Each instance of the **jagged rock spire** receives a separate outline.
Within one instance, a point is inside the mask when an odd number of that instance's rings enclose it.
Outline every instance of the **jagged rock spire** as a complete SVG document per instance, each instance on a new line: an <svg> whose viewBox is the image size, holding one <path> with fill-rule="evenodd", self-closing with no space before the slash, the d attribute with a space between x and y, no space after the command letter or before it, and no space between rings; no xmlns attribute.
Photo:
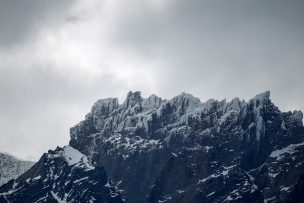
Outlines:
<svg viewBox="0 0 304 203"><path fill-rule="evenodd" d="M124 103L124 105L129 106L127 107L131 107L138 103L142 101L144 99L141 96L141 92L139 91L135 91L134 93L131 91L129 91L127 95L127 97Z"/></svg>

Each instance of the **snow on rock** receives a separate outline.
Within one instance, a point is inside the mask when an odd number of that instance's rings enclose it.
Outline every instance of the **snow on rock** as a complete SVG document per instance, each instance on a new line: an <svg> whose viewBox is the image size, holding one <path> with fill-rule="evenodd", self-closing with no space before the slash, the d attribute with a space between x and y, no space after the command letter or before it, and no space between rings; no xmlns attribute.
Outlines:
<svg viewBox="0 0 304 203"><path fill-rule="evenodd" d="M219 125L222 125L226 124L227 120L230 121L236 116L234 115L238 115L236 114L240 112L236 110L230 110L226 112L218 121Z"/></svg>
<svg viewBox="0 0 304 203"><path fill-rule="evenodd" d="M183 111L187 113L193 112L198 107L202 104L199 98L197 98L190 94L184 92L179 95L175 97L169 101L172 105L177 105L178 107L177 113ZM182 109L183 108L185 109Z"/></svg>
<svg viewBox="0 0 304 203"><path fill-rule="evenodd" d="M63 146L64 152L64 156L69 165L74 165L76 164L78 166L83 166L89 169L94 169L94 168L91 164L86 156L77 150L70 146L65 146L64 148Z"/></svg>
<svg viewBox="0 0 304 203"><path fill-rule="evenodd" d="M269 157L274 158L277 160L279 160L284 157L285 154L293 154L297 152L297 148L301 146L304 146L304 142L301 143L288 145L287 147L277 150L273 151L269 156Z"/></svg>
<svg viewBox="0 0 304 203"><path fill-rule="evenodd" d="M84 180L86 180L90 177L84 177L80 179L74 181L74 184L80 182Z"/></svg>
<svg viewBox="0 0 304 203"><path fill-rule="evenodd" d="M199 180L197 184L200 184L205 182L213 178L217 178L223 176L227 176L229 172L229 170L230 170L236 166L237 165L233 165L228 167L223 166L223 170L222 171L218 171L217 173L209 175L208 177L204 178Z"/></svg>
<svg viewBox="0 0 304 203"><path fill-rule="evenodd" d="M275 201L276 197L274 196L270 198L265 198L264 201L264 203L273 202L274 199Z"/></svg>
<svg viewBox="0 0 304 203"><path fill-rule="evenodd" d="M99 148L96 144L96 140L101 139L108 141L113 139L107 137L104 139L104 134L111 134L117 137L116 133L120 133L133 135L137 132L144 131L147 135L153 127L152 124L157 120L162 123L163 117L168 117L168 113L173 114L169 116L171 124L165 129L170 131L170 134L183 133L178 131L186 128L182 128L188 126L191 121L195 120L200 121L203 115L210 116L217 111L217 116L214 118L217 124L217 134L221 131L221 127L229 125L236 122L247 111L247 107L250 103L254 103L254 108L255 120L253 124L255 126L257 141L264 134L265 124L261 112L262 107L269 100L270 92L268 91L257 95L247 103L239 98L235 98L228 102L224 100L220 102L211 98L205 102L201 102L199 98L197 98L190 94L184 92L177 96L169 100L163 100L155 95L143 99L140 92L133 92L129 91L126 100L120 105L117 98L111 98L99 100L94 104L90 113L86 116L86 120L71 128L71 142L77 142L78 138L91 133L91 137L90 152L94 151L94 148ZM186 133L184 133L185 140L187 138ZM91 159L92 152L89 156ZM215 122L211 120L207 122ZM169 140L169 137L164 139Z"/></svg>
<svg viewBox="0 0 304 203"><path fill-rule="evenodd" d="M287 187L281 186L280 189L282 191L288 191L293 187L291 186Z"/></svg>
<svg viewBox="0 0 304 203"><path fill-rule="evenodd" d="M255 118L256 126L256 138L259 142L260 140L262 135L264 135L265 131L265 122L262 116L261 111L262 109L269 100L270 96L270 91L268 91L258 94L252 99L250 101L254 106L254 111L256 119Z"/></svg>
<svg viewBox="0 0 304 203"><path fill-rule="evenodd" d="M87 157L88 156L86 156L74 148L70 146L65 146L62 148L57 148L57 151L54 151L57 153L51 153L47 154L48 158L53 158L60 157L64 158L68 165L72 166L72 165L77 167L84 168L88 170L90 170L94 169L94 168Z"/></svg>
<svg viewBox="0 0 304 203"><path fill-rule="evenodd" d="M143 100L142 105L144 111L147 110L155 109L159 107L162 103L162 99L159 97L153 94L148 98Z"/></svg>
<svg viewBox="0 0 304 203"><path fill-rule="evenodd" d="M255 179L252 175L249 174L251 173L244 171L247 176L248 176L250 181L251 181L252 187L252 193L253 191L258 189L258 186L254 183Z"/></svg>
<svg viewBox="0 0 304 203"><path fill-rule="evenodd" d="M242 198L242 196L241 196L239 191L237 190L233 190L227 197L224 201L225 202L229 202L233 200L236 200Z"/></svg>
<svg viewBox="0 0 304 203"><path fill-rule="evenodd" d="M95 103L93 106L91 111L97 113L103 113L105 112L110 113L119 106L118 99L116 98L108 98L106 99L101 99L96 102ZM102 111L104 112L101 112Z"/></svg>
<svg viewBox="0 0 304 203"><path fill-rule="evenodd" d="M136 105L138 103L142 101L144 99L141 96L141 92L137 91L133 93L132 91L129 91L127 95L127 97L125 101L122 105L126 108L132 107Z"/></svg>
<svg viewBox="0 0 304 203"><path fill-rule="evenodd" d="M81 159L85 156L77 150L69 146L65 146L64 148L63 146L64 152L64 156L69 165L73 165L81 161Z"/></svg>
<svg viewBox="0 0 304 203"><path fill-rule="evenodd" d="M33 180L39 180L41 177L41 175L34 177Z"/></svg>
<svg viewBox="0 0 304 203"><path fill-rule="evenodd" d="M62 201L61 197L60 199L57 194L52 191L51 192L51 193L54 199L59 203L66 203L67 201L63 199Z"/></svg>
<svg viewBox="0 0 304 203"><path fill-rule="evenodd" d="M115 134L104 141L104 142L109 143L111 143L111 145L115 146L116 149L123 149L129 151L127 152L132 152L138 149L142 151L143 150L148 149L152 150L153 149L162 148L162 143L158 140L148 139L144 139L138 136L133 137L129 138L130 137L124 137L120 134Z"/></svg>

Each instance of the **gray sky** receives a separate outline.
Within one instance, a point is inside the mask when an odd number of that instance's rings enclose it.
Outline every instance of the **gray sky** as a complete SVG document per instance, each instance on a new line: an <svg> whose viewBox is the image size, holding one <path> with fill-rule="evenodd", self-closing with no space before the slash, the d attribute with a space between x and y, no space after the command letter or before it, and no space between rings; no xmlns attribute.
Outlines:
<svg viewBox="0 0 304 203"><path fill-rule="evenodd" d="M25 159L36 160L49 149L68 144L69 138L69 128L84 118L94 102L100 98L117 97L122 101L129 90L140 90L145 98L153 93L165 98L170 98L184 91L188 92L198 97L203 101L212 98L229 100L236 96L248 100L258 93L270 89L272 101L283 111L298 109L304 109L303 79L304 73L304 1L262 0L249 1L239 0L212 0L208 1L180 0L86 0L68 1L54 0L50 1L32 0L26 1L18 0L0 0L0 151L6 151Z"/></svg>

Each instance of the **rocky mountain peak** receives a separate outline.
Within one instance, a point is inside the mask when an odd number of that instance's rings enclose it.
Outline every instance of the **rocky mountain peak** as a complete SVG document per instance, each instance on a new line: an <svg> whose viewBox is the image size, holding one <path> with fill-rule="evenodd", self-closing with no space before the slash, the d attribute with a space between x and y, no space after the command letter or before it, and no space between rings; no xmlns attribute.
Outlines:
<svg viewBox="0 0 304 203"><path fill-rule="evenodd" d="M292 116L291 116L293 121L294 121L301 125L302 124L303 126L303 113L304 112L300 111L295 110L294 112L293 110Z"/></svg>
<svg viewBox="0 0 304 203"><path fill-rule="evenodd" d="M263 92L259 94L257 94L253 99L249 100L254 103L256 108L264 106L264 105L269 103L271 102L270 99L270 91L267 91Z"/></svg>
<svg viewBox="0 0 304 203"><path fill-rule="evenodd" d="M163 103L163 100L159 97L154 94L151 95L151 96L145 99L143 99L142 103L143 111L146 111L156 109Z"/></svg>
<svg viewBox="0 0 304 203"><path fill-rule="evenodd" d="M127 95L127 97L123 104L124 105L128 107L132 107L138 103L142 102L143 98L141 96L141 92L139 91L134 91L136 92L129 91Z"/></svg>
<svg viewBox="0 0 304 203"><path fill-rule="evenodd" d="M171 104L179 107L179 109L184 107L186 112L190 112L194 110L194 109L198 107L202 104L199 98L193 96L193 95L184 92L179 95L175 97L168 101L171 103Z"/></svg>
<svg viewBox="0 0 304 203"><path fill-rule="evenodd" d="M101 99L96 102L95 103L92 107L91 112L96 116L102 116L106 117L110 115L109 114L119 107L119 105L118 98L109 98L105 99Z"/></svg>

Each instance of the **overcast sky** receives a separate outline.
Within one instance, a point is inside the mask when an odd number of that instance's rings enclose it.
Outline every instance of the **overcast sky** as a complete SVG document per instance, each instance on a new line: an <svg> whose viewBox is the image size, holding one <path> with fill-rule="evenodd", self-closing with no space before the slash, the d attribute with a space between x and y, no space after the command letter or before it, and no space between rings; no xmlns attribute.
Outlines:
<svg viewBox="0 0 304 203"><path fill-rule="evenodd" d="M220 99L238 97L248 100L258 93L270 89L273 102L283 111L298 109L304 110L304 0L256 0L252 1L236 0L212 0L208 1L198 0L82 0L72 1L52 0L47 1L37 0L0 0L0 150L9 152L25 159L36 160L49 149L68 144L70 127L82 120L97 99L109 97L118 97L121 103L129 90L140 90L145 98L153 93L165 98L170 98L184 91L190 93L204 101L210 98Z"/></svg>

